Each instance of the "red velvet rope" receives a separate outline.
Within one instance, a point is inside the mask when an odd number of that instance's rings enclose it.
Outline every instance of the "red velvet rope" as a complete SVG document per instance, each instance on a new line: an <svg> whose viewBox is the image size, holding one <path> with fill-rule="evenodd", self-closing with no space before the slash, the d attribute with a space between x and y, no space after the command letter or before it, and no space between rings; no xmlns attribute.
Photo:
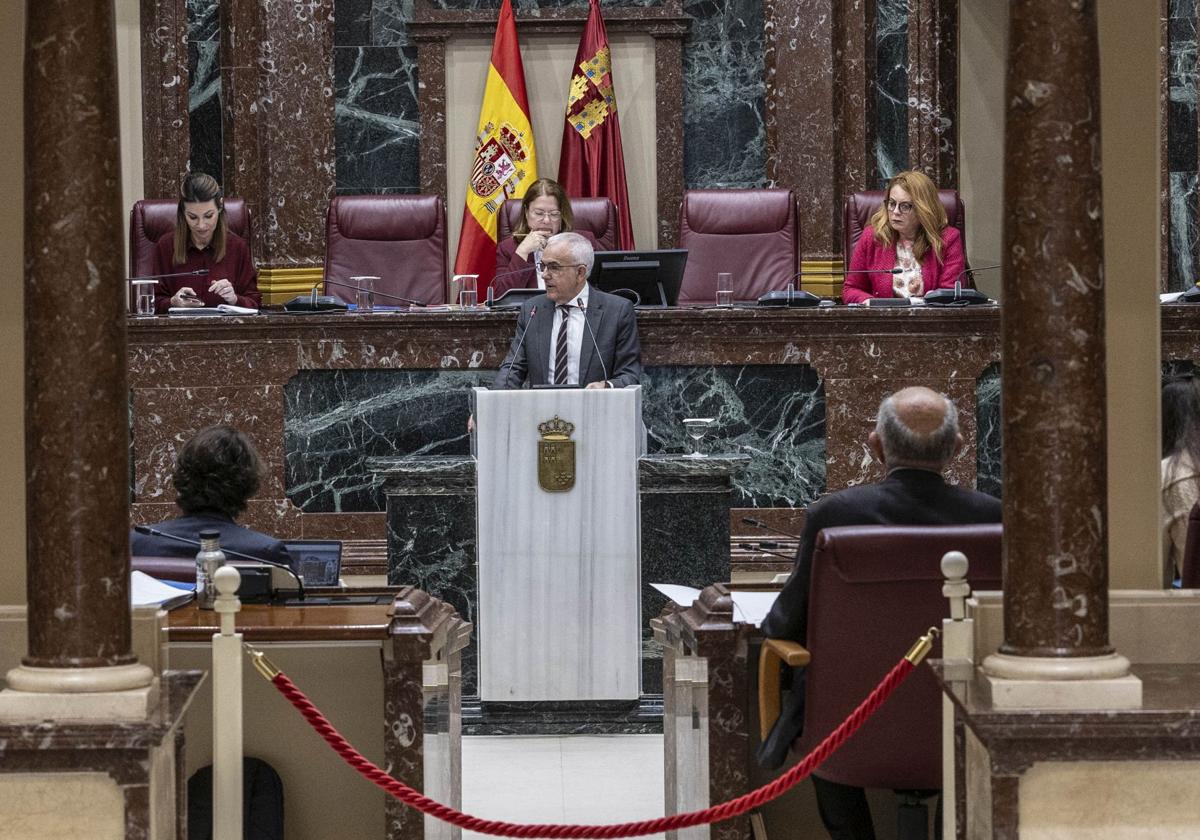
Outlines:
<svg viewBox="0 0 1200 840"><path fill-rule="evenodd" d="M479 818L463 813L433 800L392 777L357 752L337 731L285 674L279 673L272 680L276 687L308 721L317 733L352 767L375 784L406 804L428 815L470 831L492 835L523 838L614 838L640 836L722 821L744 814L781 795L804 778L840 747L892 693L914 669L914 664L903 658L860 705L804 759L771 783L727 802L698 811L630 823L599 825L519 824Z"/></svg>

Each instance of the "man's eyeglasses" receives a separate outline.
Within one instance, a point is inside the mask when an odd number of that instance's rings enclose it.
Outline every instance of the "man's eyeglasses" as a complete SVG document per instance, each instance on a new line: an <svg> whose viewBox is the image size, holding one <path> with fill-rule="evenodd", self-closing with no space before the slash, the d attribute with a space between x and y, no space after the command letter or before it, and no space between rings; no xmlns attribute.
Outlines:
<svg viewBox="0 0 1200 840"><path fill-rule="evenodd" d="M901 214L907 214L913 211L914 207L914 204L910 202L897 202L889 198L886 203L889 212L898 210Z"/></svg>
<svg viewBox="0 0 1200 840"><path fill-rule="evenodd" d="M540 271L545 274L557 274L565 269L578 267L582 267L584 264L560 264L556 262L547 262L543 261L540 265Z"/></svg>
<svg viewBox="0 0 1200 840"><path fill-rule="evenodd" d="M560 219L562 215L560 211L552 211L532 210L528 213L533 218L544 221L550 221Z"/></svg>

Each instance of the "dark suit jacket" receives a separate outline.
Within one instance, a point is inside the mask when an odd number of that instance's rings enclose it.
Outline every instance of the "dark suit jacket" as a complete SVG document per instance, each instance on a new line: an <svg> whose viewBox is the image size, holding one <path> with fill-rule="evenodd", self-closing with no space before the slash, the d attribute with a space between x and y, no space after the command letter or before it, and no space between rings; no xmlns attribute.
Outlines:
<svg viewBox="0 0 1200 840"><path fill-rule="evenodd" d="M807 617L813 554L817 535L825 528L855 525L946 525L993 523L1002 521L1002 504L998 499L983 493L947 484L940 474L925 470L900 468L891 472L880 483L846 489L824 497L810 507L793 571L762 625L763 635L806 643ZM759 760L765 767L779 766L786 755L787 748L803 730L803 677L795 672L792 682L792 693L785 703L779 721L759 751ZM771 763L767 755L772 755L778 763Z"/></svg>
<svg viewBox="0 0 1200 840"><path fill-rule="evenodd" d="M629 301L591 287L585 316L586 322L581 344L579 369L581 385L607 380L616 388L640 384L642 372L639 343L634 307ZM493 389L514 389L526 385L548 384L550 341L556 305L544 293L525 302L519 315L516 333L509 351L494 380Z"/></svg>
<svg viewBox="0 0 1200 840"><path fill-rule="evenodd" d="M212 529L220 533L220 547L227 552L231 550L265 560L290 566L291 558L283 543L272 537L236 524L232 518L216 511L182 516L156 524L152 527L165 533L198 541L200 531ZM200 548L165 537L142 534L131 530L131 555L139 556L194 558ZM227 553L227 560L243 559Z"/></svg>

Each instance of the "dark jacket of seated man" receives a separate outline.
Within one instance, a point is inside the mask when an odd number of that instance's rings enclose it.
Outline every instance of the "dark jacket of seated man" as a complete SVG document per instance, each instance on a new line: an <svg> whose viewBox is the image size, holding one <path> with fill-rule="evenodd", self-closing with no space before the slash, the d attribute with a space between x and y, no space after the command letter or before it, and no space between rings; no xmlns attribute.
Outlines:
<svg viewBox="0 0 1200 840"><path fill-rule="evenodd" d="M510 349L495 378L493 387L501 390L555 383L557 339L565 316L567 325L567 383L590 387L625 387L640 383L642 371L635 313L630 301L589 286L586 281L593 262L593 250L588 240L573 231L552 236L543 252L542 263L547 292L525 302L521 309L515 334Z"/></svg>
<svg viewBox="0 0 1200 840"><path fill-rule="evenodd" d="M942 525L1000 523L1003 504L992 496L946 483L941 473L962 445L954 403L928 388L906 388L885 399L879 408L877 426L868 439L869 447L888 472L878 484L850 488L826 496L810 506L793 571L761 627L765 636L807 643L807 620L813 554L818 533L825 528L856 525ZM834 837L873 838L865 796L859 788L827 782L814 773L819 809L827 828ZM767 767L781 767L790 745L804 730L803 673L799 668L792 678L792 691L773 730L758 751L759 762Z"/></svg>
<svg viewBox="0 0 1200 840"><path fill-rule="evenodd" d="M182 516L151 526L166 534L198 542L200 531L212 529L220 534L220 548L288 566L291 559L283 543L277 539L236 524L235 519L245 508L248 500L258 488L264 474L264 465L247 435L228 426L218 425L203 429L187 442L180 451L173 476L177 504L183 512ZM200 547L179 540L131 531L131 555L194 558ZM240 559L227 554L227 560Z"/></svg>

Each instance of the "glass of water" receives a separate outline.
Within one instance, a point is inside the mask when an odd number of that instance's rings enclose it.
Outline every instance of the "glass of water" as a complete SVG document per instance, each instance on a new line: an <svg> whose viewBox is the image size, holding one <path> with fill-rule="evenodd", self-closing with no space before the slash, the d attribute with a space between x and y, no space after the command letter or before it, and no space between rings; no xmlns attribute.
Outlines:
<svg viewBox="0 0 1200 840"><path fill-rule="evenodd" d="M734 302L733 279L732 274L727 272L721 272L717 274L716 295L716 305L719 307L732 307Z"/></svg>
<svg viewBox="0 0 1200 840"><path fill-rule="evenodd" d="M459 303L462 308L467 309L472 309L477 307L478 301L478 291L477 287L478 275L457 275L459 294Z"/></svg>
<svg viewBox="0 0 1200 840"><path fill-rule="evenodd" d="M368 313L373 311L375 284L380 278L376 276L354 276L349 279L356 286L355 295L356 312Z"/></svg>
<svg viewBox="0 0 1200 840"><path fill-rule="evenodd" d="M704 437L710 426L714 422L714 418L684 418L682 421L686 432L692 441L692 451L685 457L698 458L706 457L700 450L700 441Z"/></svg>

